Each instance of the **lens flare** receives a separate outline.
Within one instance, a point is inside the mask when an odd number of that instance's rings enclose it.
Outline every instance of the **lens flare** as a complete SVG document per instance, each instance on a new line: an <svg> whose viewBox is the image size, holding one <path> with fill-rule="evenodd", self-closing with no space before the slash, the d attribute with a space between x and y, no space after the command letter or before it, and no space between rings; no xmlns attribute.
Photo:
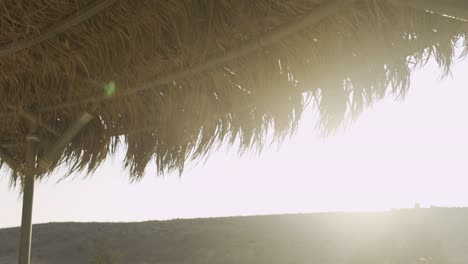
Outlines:
<svg viewBox="0 0 468 264"><path fill-rule="evenodd" d="M104 89L106 96L110 97L114 94L116 90L116 86L115 81L111 81L107 83L104 87Z"/></svg>

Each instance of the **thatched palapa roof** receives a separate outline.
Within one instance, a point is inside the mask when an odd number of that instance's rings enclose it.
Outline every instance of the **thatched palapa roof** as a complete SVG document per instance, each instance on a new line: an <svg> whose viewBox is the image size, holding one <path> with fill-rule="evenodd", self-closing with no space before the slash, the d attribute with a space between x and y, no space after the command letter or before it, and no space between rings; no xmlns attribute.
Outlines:
<svg viewBox="0 0 468 264"><path fill-rule="evenodd" d="M316 102L321 118L321 127L324 132L331 132L344 120L354 117L365 107L389 93L402 97L408 87L411 69L424 64L430 56L435 58L444 71L448 71L453 60L454 48L468 33L467 23L463 20L383 0L340 1L330 0L172 0L165 1L143 0L2 0L0 4L0 151L2 162L14 167L14 180L21 174L25 158L24 139L30 131L31 119L36 125L39 142L39 160L47 156L47 152L62 135L81 118L89 121L70 142L37 173L43 176L61 162L68 162L70 171L78 169L93 170L121 144L126 147L126 166L136 178L142 175L148 163L155 160L159 173L183 168L185 161L203 157L222 141L239 142L242 150L262 146L267 131L273 131L277 139L281 139L294 129L308 100Z"/></svg>

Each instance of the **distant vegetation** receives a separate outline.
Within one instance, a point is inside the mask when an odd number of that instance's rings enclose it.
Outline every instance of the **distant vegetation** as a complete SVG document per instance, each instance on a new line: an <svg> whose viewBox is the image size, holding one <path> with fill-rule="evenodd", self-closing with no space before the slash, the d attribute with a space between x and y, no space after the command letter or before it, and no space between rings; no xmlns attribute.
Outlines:
<svg viewBox="0 0 468 264"><path fill-rule="evenodd" d="M239 264L376 264L468 264L468 209L431 208L400 210L384 213L334 213L201 219L145 222L141 223L57 223L38 225L34 226L33 257L33 264L76 264L80 263L103 264L208 264L212 263ZM0 264L16 263L18 228L0 229Z"/></svg>
<svg viewBox="0 0 468 264"><path fill-rule="evenodd" d="M90 257L89 262L91 264L125 264L122 261L122 249L118 249L115 245L116 244L106 239L99 240L95 240L94 244L89 246Z"/></svg>

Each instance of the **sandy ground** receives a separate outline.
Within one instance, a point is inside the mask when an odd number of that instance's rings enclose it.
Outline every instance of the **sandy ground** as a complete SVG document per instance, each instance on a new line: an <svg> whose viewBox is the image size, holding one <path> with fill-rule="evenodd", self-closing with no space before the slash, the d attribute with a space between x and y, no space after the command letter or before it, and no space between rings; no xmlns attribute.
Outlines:
<svg viewBox="0 0 468 264"><path fill-rule="evenodd" d="M468 209L433 208L400 210L382 213L332 213L289 215L218 218L144 222L138 223L54 223L35 225L33 231L33 247L32 252L33 264L117 263L148 264L152 263L165 264L219 263L286 264L406 264L420 263L447 264L468 264ZM0 264L16 264L19 228L0 229Z"/></svg>

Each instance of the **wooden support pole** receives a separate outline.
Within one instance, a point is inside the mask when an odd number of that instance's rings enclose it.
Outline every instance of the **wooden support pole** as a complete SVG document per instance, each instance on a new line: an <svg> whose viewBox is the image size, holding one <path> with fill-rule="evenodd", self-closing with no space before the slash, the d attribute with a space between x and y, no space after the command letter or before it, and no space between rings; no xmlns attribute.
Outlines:
<svg viewBox="0 0 468 264"><path fill-rule="evenodd" d="M468 0L389 0L393 3L399 5L403 5L411 7L417 9L430 11L442 15L444 15L463 20L468 20Z"/></svg>
<svg viewBox="0 0 468 264"><path fill-rule="evenodd" d="M57 141L46 153L39 163L37 160L37 142L39 141L38 137L33 134L36 131L32 129L31 133L26 138L26 166L24 179L23 202L22 218L20 242L19 264L30 264L31 252L32 224L32 215L34 191L35 176L39 173L48 171L53 163L58 157L63 150L85 125L94 118L89 112L84 112L65 132Z"/></svg>
<svg viewBox="0 0 468 264"><path fill-rule="evenodd" d="M23 188L23 197L21 231L20 237L19 260L19 264L30 264L31 252L32 224L32 214L34 191L35 176L37 155L37 143L40 139L34 135L34 128L31 132L26 138L26 169L24 177Z"/></svg>

